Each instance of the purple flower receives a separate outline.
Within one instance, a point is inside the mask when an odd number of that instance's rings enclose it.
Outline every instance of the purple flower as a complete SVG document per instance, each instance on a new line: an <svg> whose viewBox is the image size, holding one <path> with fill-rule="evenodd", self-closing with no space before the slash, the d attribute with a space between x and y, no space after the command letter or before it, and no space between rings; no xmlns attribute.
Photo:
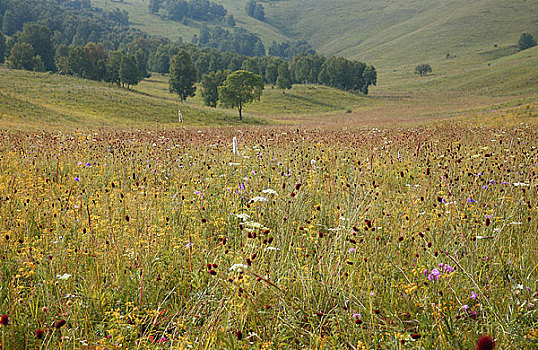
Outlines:
<svg viewBox="0 0 538 350"><path fill-rule="evenodd" d="M354 319L358 319L362 318L362 315L358 313L354 313L353 316Z"/></svg>
<svg viewBox="0 0 538 350"><path fill-rule="evenodd" d="M479 297L478 296L474 291L472 293L471 291L470 298L474 300L475 300Z"/></svg>
<svg viewBox="0 0 538 350"><path fill-rule="evenodd" d="M428 276L428 280L432 281L434 280L438 280L441 275L441 273L438 269L434 268Z"/></svg>
<svg viewBox="0 0 538 350"><path fill-rule="evenodd" d="M454 271L454 270L450 265L446 264L445 264L443 268L444 270L445 271L450 273Z"/></svg>
<svg viewBox="0 0 538 350"><path fill-rule="evenodd" d="M460 309L460 310L464 310L465 311L469 309L469 306L465 304L466 305L463 305Z"/></svg>
<svg viewBox="0 0 538 350"><path fill-rule="evenodd" d="M475 203L476 201L472 198L470 198L466 201L469 203Z"/></svg>
<svg viewBox="0 0 538 350"><path fill-rule="evenodd" d="M348 253L356 253L356 249L354 248L350 248L348 251Z"/></svg>
<svg viewBox="0 0 538 350"><path fill-rule="evenodd" d="M80 181L79 177L75 177L74 180L75 182L79 182Z"/></svg>
<svg viewBox="0 0 538 350"><path fill-rule="evenodd" d="M425 277L427 277L429 273L427 269L424 269L423 273Z"/></svg>

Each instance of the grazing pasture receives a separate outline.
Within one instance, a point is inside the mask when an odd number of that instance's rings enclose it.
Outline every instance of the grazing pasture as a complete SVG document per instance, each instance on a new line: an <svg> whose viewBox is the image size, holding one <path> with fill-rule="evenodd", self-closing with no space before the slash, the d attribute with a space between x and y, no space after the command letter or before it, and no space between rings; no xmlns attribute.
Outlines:
<svg viewBox="0 0 538 350"><path fill-rule="evenodd" d="M471 124L468 119L425 128L417 127L384 129L355 127L326 129L283 126L193 129L137 130L96 129L91 131L1 131L0 136L0 301L2 346L8 349L162 349L215 348L290 349L298 348L399 349L409 348L471 349L481 334L490 334L502 350L538 347L538 235L538 136L535 105L511 113L477 117ZM237 136L240 156L232 152L232 138Z"/></svg>

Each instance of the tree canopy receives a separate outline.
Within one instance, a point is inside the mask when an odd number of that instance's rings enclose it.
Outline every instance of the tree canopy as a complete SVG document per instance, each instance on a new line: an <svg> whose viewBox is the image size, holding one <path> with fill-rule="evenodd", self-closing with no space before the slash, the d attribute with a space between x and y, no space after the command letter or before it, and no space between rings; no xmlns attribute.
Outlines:
<svg viewBox="0 0 538 350"><path fill-rule="evenodd" d="M415 67L415 74L417 74L421 76L425 76L431 73L432 73L432 67L428 64L420 64Z"/></svg>
<svg viewBox="0 0 538 350"><path fill-rule="evenodd" d="M169 91L178 94L182 103L188 97L194 96L196 88L194 85L197 79L197 73L190 56L186 50L181 50L171 59L170 64Z"/></svg>
<svg viewBox="0 0 538 350"><path fill-rule="evenodd" d="M226 79L227 75L230 74L230 70L222 71L220 70L216 72L211 72L207 74L204 74L201 81L202 89L201 95L204 101L205 105L212 107L216 107L218 102L218 87L222 85Z"/></svg>
<svg viewBox="0 0 538 350"><path fill-rule="evenodd" d="M277 86L283 90L287 89L291 89L292 85L291 75L289 70L288 65L286 62L282 62L278 67L278 76L276 82Z"/></svg>
<svg viewBox="0 0 538 350"><path fill-rule="evenodd" d="M4 63L5 56L6 54L6 50L7 46L6 45L6 41L4 36L0 31L0 63Z"/></svg>
<svg viewBox="0 0 538 350"><path fill-rule="evenodd" d="M11 50L10 60L9 63L9 67L14 69L37 70L45 70L40 68L44 65L39 57L40 56L36 56L33 48L30 44L26 43L20 43L14 45Z"/></svg>
<svg viewBox="0 0 538 350"><path fill-rule="evenodd" d="M520 37L518 44L519 50L524 50L533 47L537 45L537 43L533 36L529 33L522 33Z"/></svg>
<svg viewBox="0 0 538 350"><path fill-rule="evenodd" d="M121 59L119 69L119 78L122 85L127 85L128 90L132 85L136 85L140 80L140 76L137 63L134 57L125 55Z"/></svg>
<svg viewBox="0 0 538 350"><path fill-rule="evenodd" d="M265 19L265 14L263 5L256 2L256 0L249 0L245 6L245 10L248 16L255 18L262 21Z"/></svg>
<svg viewBox="0 0 538 350"><path fill-rule="evenodd" d="M237 108L239 113L239 120L242 120L242 110L244 105L260 99L264 88L264 83L262 77L245 70L238 70L228 75L222 86L218 87L219 98L223 106L233 108Z"/></svg>

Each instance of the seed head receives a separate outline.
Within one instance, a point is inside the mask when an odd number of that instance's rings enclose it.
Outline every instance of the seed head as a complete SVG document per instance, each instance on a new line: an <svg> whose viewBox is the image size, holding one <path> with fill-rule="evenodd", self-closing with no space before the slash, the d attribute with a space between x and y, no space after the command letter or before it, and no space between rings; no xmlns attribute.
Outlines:
<svg viewBox="0 0 538 350"><path fill-rule="evenodd" d="M485 335L484 335L480 337L477 343L476 349L479 350L493 350L495 347L495 343L492 337Z"/></svg>
<svg viewBox="0 0 538 350"><path fill-rule="evenodd" d="M35 335L37 339L42 339L44 335L44 331L40 329L38 329L35 331Z"/></svg>
<svg viewBox="0 0 538 350"><path fill-rule="evenodd" d="M64 319L62 319L60 320L56 323L54 327L56 328L54 329L59 329L65 325L66 324L66 320Z"/></svg>

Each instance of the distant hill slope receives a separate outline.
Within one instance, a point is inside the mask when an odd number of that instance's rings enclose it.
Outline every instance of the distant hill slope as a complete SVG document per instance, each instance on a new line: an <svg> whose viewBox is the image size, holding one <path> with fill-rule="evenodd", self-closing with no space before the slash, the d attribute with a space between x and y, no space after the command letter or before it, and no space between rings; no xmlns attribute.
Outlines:
<svg viewBox="0 0 538 350"><path fill-rule="evenodd" d="M338 0L334 1L318 0L291 0L275 2L266 7L268 19L290 36L308 38L312 45L322 52L329 54L335 54L377 62L381 65L398 65L426 60L444 60L447 53L457 57L461 55L480 60L479 51L494 49L494 44L502 47L515 44L523 31L532 31L538 33L538 1L502 0L370 0Z"/></svg>
<svg viewBox="0 0 538 350"><path fill-rule="evenodd" d="M267 46L273 41L297 40L306 39L321 53L327 55L342 55L348 58L359 59L383 68L400 67L428 61L453 72L464 63L473 64L490 60L492 55L502 55L515 52L513 48L522 32L530 32L538 36L538 1L528 0L333 0L299 0L263 1L267 18L264 22L248 17L244 10L246 0L214 0L224 5L236 19L238 25L260 35ZM92 4L106 8L118 7L128 11L135 26L152 34L160 34L176 40L180 35L187 40L197 33L200 23L193 22L187 26L176 22L167 21L148 13L148 0L126 0L122 3L109 0L92 0Z"/></svg>

